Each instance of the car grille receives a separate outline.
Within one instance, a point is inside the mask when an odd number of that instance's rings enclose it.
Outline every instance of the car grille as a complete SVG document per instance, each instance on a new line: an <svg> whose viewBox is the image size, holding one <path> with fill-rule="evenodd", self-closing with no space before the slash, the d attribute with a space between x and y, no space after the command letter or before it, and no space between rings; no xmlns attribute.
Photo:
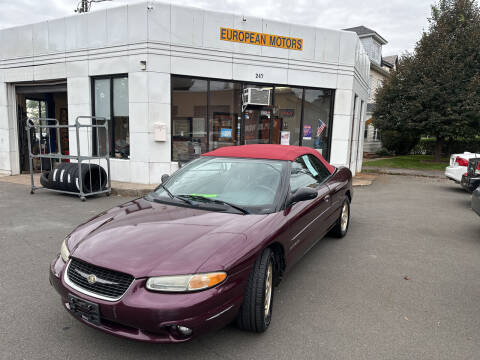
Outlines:
<svg viewBox="0 0 480 360"><path fill-rule="evenodd" d="M68 267L67 274L69 280L74 284L90 292L112 299L119 299L126 291L135 278L130 275L96 266L75 258L72 258ZM96 279L95 283L90 283L88 280L89 275L95 275Z"/></svg>

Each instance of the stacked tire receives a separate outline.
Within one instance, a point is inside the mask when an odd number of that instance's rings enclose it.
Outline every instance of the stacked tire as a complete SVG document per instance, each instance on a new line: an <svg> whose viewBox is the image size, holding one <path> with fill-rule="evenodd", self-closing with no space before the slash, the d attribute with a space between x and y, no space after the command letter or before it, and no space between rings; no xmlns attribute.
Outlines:
<svg viewBox="0 0 480 360"><path fill-rule="evenodd" d="M55 169L42 173L40 179L40 183L46 188L77 193L80 192L80 176L82 180L83 193L89 193L101 191L106 189L107 179L106 171L100 166L96 164L81 164L80 169L78 163L68 163L64 162L59 164Z"/></svg>

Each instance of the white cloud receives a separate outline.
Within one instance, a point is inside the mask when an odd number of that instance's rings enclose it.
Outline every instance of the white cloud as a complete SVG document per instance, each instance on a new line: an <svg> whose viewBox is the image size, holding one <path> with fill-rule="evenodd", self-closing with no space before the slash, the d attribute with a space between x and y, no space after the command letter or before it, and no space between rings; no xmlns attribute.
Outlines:
<svg viewBox="0 0 480 360"><path fill-rule="evenodd" d="M430 14L430 5L433 0L362 0L295 0L225 0L221 1L203 0L169 0L173 4L187 5L212 10L232 12L250 16L254 16L307 25L337 29L347 28L360 25L364 25L376 31L390 42L384 48L384 55L395 54L400 54L407 50L411 51L420 37L423 29L427 27L427 18ZM0 0L0 28L15 26L52 19L59 17L73 14L79 0L18 0L14 1ZM115 0L98 4L93 4L92 9L98 9L130 3L140 2L136 0Z"/></svg>

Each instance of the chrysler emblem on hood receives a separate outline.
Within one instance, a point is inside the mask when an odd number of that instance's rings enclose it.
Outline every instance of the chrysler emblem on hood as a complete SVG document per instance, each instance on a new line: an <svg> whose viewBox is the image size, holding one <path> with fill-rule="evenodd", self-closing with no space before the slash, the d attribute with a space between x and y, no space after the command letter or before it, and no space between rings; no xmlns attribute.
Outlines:
<svg viewBox="0 0 480 360"><path fill-rule="evenodd" d="M78 269L74 269L75 273L76 272L84 278L85 278L90 285L94 284L98 282L98 283L112 285L118 285L118 283L116 282L111 281L99 278L94 274L88 274Z"/></svg>

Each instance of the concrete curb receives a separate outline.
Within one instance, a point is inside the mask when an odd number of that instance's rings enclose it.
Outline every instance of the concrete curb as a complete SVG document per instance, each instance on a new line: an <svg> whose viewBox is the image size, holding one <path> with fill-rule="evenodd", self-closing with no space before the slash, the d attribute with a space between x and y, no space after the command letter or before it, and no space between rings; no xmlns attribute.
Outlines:
<svg viewBox="0 0 480 360"><path fill-rule="evenodd" d="M120 196L125 197L142 197L153 191L154 190L146 188L144 189L134 189L118 188L112 187L111 192L112 195Z"/></svg>
<svg viewBox="0 0 480 360"><path fill-rule="evenodd" d="M355 179L354 177L352 185L354 187L363 187L370 186L373 182L373 180Z"/></svg>
<svg viewBox="0 0 480 360"><path fill-rule="evenodd" d="M122 182L112 181L111 195L114 195L128 197L141 197L151 192L155 189L156 185L149 185L133 183L126 183ZM0 176L0 182L6 182L15 184L22 185L29 187L31 186L30 175L22 174L23 175L7 176ZM35 174L35 185L39 185L39 180L40 174Z"/></svg>

